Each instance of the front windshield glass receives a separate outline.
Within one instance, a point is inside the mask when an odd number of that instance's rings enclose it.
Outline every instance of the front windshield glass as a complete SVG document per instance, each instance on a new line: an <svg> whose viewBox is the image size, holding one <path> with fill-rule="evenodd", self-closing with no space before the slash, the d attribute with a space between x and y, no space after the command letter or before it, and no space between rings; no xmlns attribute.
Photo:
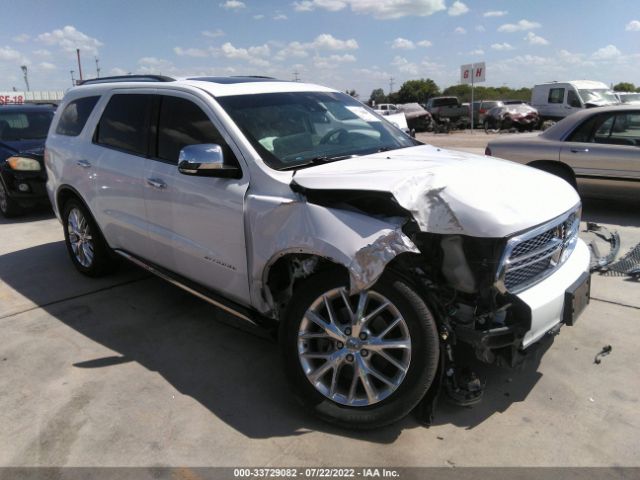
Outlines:
<svg viewBox="0 0 640 480"><path fill-rule="evenodd" d="M17 111L0 112L0 141L16 141L45 139L54 113L49 111L21 112Z"/></svg>
<svg viewBox="0 0 640 480"><path fill-rule="evenodd" d="M409 147L419 143L393 126L351 97L342 93L320 92L288 92L217 97L218 101L271 168L280 170L289 169L378 152Z"/></svg>
<svg viewBox="0 0 640 480"><path fill-rule="evenodd" d="M579 93L584 103L596 102L597 103L608 103L612 104L619 103L618 99L612 91L604 89L580 89Z"/></svg>
<svg viewBox="0 0 640 480"><path fill-rule="evenodd" d="M640 93L630 93L632 94L628 94L620 95L620 98L623 103L640 102Z"/></svg>

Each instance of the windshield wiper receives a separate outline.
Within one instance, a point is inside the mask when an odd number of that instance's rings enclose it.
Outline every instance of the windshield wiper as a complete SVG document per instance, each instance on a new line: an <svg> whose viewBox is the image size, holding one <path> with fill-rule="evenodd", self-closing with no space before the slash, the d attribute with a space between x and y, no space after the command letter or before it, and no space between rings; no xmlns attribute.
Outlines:
<svg viewBox="0 0 640 480"><path fill-rule="evenodd" d="M326 155L314 157L310 159L303 163L284 167L279 169L281 171L291 170L301 168L324 164L333 162L353 158L359 155L353 155L349 155L333 156L326 156Z"/></svg>

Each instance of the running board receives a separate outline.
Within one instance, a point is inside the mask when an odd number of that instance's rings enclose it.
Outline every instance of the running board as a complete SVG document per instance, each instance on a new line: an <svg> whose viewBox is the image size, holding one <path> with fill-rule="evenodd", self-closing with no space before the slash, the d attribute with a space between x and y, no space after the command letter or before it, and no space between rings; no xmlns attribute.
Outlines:
<svg viewBox="0 0 640 480"><path fill-rule="evenodd" d="M156 265L150 263L134 255L118 249L114 249L116 253L132 263L142 268L152 274L189 293L246 322L252 327L262 330L272 331L277 323L273 320L263 316L258 313L224 298L220 295L198 284Z"/></svg>

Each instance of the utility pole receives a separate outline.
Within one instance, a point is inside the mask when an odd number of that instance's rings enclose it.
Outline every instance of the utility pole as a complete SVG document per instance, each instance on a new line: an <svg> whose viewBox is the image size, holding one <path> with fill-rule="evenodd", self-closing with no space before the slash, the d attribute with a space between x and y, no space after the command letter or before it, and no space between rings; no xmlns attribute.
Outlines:
<svg viewBox="0 0 640 480"><path fill-rule="evenodd" d="M70 70L70 71L72 86L75 86L74 70Z"/></svg>
<svg viewBox="0 0 640 480"><path fill-rule="evenodd" d="M95 57L96 71L96 78L100 78L100 73L99 60L97 56Z"/></svg>
<svg viewBox="0 0 640 480"><path fill-rule="evenodd" d="M80 49L76 49L78 66L79 72L79 80L82 81L83 79L81 63L80 58Z"/></svg>
<svg viewBox="0 0 640 480"><path fill-rule="evenodd" d="M391 77L389 79L389 93L390 95L393 91L394 79L395 78Z"/></svg>
<svg viewBox="0 0 640 480"><path fill-rule="evenodd" d="M26 90L30 92L30 88L28 80L28 70L26 65L22 65L21 68L22 71L24 76L24 80L26 85Z"/></svg>
<svg viewBox="0 0 640 480"><path fill-rule="evenodd" d="M293 81L296 82L300 82L299 73L296 69L293 73L294 76Z"/></svg>

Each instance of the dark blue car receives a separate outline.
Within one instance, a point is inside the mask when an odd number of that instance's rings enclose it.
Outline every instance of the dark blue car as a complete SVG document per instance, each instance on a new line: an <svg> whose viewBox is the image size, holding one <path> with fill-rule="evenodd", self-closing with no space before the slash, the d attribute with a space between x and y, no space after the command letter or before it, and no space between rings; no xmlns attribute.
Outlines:
<svg viewBox="0 0 640 480"><path fill-rule="evenodd" d="M6 217L18 215L31 208L49 203L45 188L46 174L44 167L44 146L47 135L56 107L52 105L9 105L0 107L0 213Z"/></svg>

